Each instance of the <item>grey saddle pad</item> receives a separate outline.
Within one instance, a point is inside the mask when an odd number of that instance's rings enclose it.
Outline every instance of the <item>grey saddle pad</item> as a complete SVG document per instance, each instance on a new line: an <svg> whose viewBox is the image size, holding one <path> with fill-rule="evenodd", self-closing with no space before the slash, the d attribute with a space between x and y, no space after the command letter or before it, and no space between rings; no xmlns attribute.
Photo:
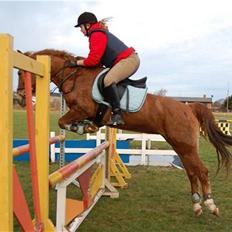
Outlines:
<svg viewBox="0 0 232 232"><path fill-rule="evenodd" d="M138 88L131 86L127 86L127 89L121 99L120 104L121 109L124 111L132 112L136 112L140 110L143 105L146 98L147 92L147 88ZM109 71L107 70L109 69L105 69L100 73L99 73L94 82L92 90L92 96L94 100L98 103L101 103L110 106L108 102L104 101L103 97L100 92L97 85L99 77L103 74L102 73Z"/></svg>

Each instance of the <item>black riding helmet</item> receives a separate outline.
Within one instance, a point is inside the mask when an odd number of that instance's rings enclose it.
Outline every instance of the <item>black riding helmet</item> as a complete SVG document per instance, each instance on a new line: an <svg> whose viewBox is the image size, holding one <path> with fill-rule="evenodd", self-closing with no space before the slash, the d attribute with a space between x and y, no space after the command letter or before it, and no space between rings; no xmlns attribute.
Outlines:
<svg viewBox="0 0 232 232"><path fill-rule="evenodd" d="M83 13L78 17L77 21L77 25L73 26L76 27L78 27L82 24L90 23L94 23L98 22L97 18L93 13L89 12L85 12Z"/></svg>

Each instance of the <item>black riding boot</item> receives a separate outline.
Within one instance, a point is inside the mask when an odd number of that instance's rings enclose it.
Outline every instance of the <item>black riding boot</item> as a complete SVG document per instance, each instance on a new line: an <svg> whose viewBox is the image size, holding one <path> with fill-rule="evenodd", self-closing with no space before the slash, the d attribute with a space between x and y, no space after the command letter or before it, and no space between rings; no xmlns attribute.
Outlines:
<svg viewBox="0 0 232 232"><path fill-rule="evenodd" d="M125 124L122 118L122 112L120 108L120 100L117 87L115 82L109 86L104 88L103 93L104 99L111 104L112 108L112 115L107 125L121 125Z"/></svg>

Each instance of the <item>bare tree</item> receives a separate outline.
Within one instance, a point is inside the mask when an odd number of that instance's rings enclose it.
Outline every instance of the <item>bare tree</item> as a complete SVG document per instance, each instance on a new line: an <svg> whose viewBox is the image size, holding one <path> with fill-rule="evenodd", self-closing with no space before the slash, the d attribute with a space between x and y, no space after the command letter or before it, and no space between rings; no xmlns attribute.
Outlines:
<svg viewBox="0 0 232 232"><path fill-rule="evenodd" d="M162 89L159 90L154 92L153 94L156 95L162 96L166 96L166 95L168 91L167 90L162 88Z"/></svg>

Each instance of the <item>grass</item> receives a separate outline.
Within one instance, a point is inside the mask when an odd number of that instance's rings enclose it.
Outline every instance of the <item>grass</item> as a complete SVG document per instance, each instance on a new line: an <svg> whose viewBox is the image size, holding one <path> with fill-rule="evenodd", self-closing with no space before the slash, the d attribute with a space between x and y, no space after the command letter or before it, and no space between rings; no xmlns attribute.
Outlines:
<svg viewBox="0 0 232 232"><path fill-rule="evenodd" d="M215 177L215 173L217 168L217 158L214 148L207 142L203 138L200 141L200 151L202 160L208 168L212 186L213 194L215 200L220 209L220 217L216 217L212 215L204 208L204 214L199 218L193 216L189 181L184 171L172 168L156 167L144 167L140 166L128 168L132 175L132 179L128 180L129 188L125 189L119 189L120 194L120 198L116 199L112 199L105 197L101 198L87 218L77 231L82 232L90 231L93 232L131 232L133 231L150 232L156 231L161 232L166 232L170 231L177 232L193 232L197 231L201 232L216 231L227 232L231 231L232 225L231 209L232 201L231 193L232 185L232 175L225 179L225 173L221 172ZM20 177L32 212L32 203L29 164L25 163L16 163L16 167ZM15 112L14 131L14 137L21 138L26 137L23 112ZM55 212L56 194L55 190L50 190L50 215L54 223L55 217ZM50 128L58 133L57 123L58 113L51 113ZM50 168L50 172L54 171L58 166L54 163ZM74 196L78 194L75 190L71 189L69 195ZM69 134L69 138L77 138L77 136ZM15 224L15 232L20 229Z"/></svg>
<svg viewBox="0 0 232 232"><path fill-rule="evenodd" d="M13 126L14 130L13 133L13 137L19 139L23 139L28 137L27 131L26 116L26 112L24 111L15 111L14 114L13 119L14 117ZM58 126L58 122L59 116L60 118L59 112L50 112L50 131L54 131L57 134L59 134L60 129ZM66 138L69 139L85 139L85 136L81 136L67 131L66 134Z"/></svg>

